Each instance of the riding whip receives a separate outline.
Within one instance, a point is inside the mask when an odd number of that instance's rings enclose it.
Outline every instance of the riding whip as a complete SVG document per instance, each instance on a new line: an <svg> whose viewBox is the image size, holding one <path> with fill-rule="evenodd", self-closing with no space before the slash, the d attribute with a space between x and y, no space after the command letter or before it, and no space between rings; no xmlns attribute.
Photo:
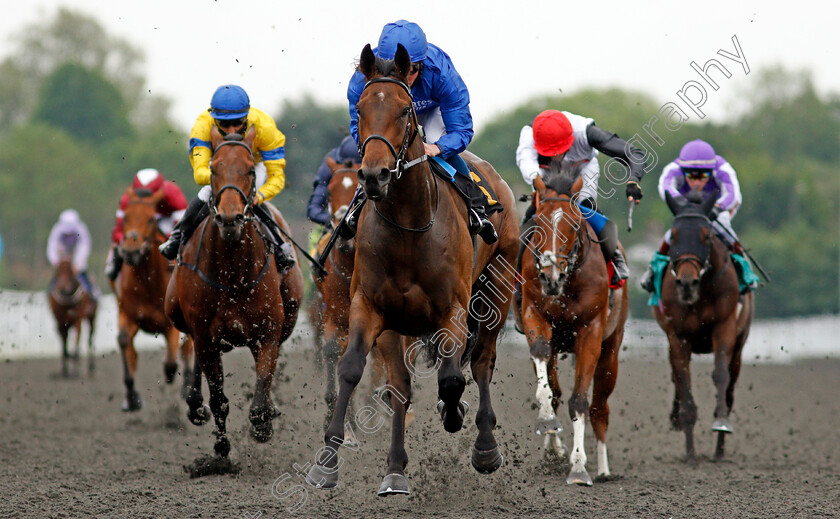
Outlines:
<svg viewBox="0 0 840 519"><path fill-rule="evenodd" d="M346 222L346 220L352 209L363 191L360 185L358 186L350 203L348 209L333 230L327 243L324 249L319 255L318 260L309 259L316 265L317 272L315 273L320 281L328 273L324 267L325 261L339 236L339 230Z"/></svg>

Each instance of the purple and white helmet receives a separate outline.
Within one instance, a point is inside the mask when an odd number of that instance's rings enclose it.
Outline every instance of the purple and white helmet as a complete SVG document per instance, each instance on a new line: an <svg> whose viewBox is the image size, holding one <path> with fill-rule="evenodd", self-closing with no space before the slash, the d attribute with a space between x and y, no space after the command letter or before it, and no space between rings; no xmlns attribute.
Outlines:
<svg viewBox="0 0 840 519"><path fill-rule="evenodd" d="M715 152L712 146L703 140L698 139L687 143L682 148L678 159L675 160L676 164L683 170L699 169L704 170L714 169L717 157Z"/></svg>

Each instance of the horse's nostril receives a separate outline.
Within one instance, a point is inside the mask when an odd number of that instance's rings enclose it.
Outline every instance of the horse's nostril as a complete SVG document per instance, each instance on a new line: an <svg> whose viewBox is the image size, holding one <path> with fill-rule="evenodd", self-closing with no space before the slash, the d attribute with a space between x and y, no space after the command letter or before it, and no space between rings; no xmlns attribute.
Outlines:
<svg viewBox="0 0 840 519"><path fill-rule="evenodd" d="M382 168L379 173L378 176L378 181L381 183L386 183L389 179L390 175L390 171L386 168Z"/></svg>
<svg viewBox="0 0 840 519"><path fill-rule="evenodd" d="M357 175L359 183L364 183L365 179L365 175L363 170L361 169L359 169L357 173Z"/></svg>
<svg viewBox="0 0 840 519"><path fill-rule="evenodd" d="M244 220L244 214L237 214L236 216L235 214L235 219L236 223L242 223Z"/></svg>

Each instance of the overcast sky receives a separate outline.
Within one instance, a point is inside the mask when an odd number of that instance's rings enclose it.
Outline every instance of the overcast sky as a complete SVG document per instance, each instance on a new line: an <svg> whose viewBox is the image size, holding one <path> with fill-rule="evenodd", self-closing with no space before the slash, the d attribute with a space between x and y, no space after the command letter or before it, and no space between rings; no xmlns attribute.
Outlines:
<svg viewBox="0 0 840 519"><path fill-rule="evenodd" d="M738 94L747 89L761 66L780 63L791 69L810 68L820 92L840 92L840 69L833 54L840 49L840 31L836 25L840 8L830 2L730 1L654 2L644 1L484 1L432 0L424 2L349 0L252 1L242 0L27 0L5 10L0 18L0 57L13 52L12 35L30 23L46 23L62 5L95 17L111 35L118 35L145 52L147 88L173 100L174 121L187 131L218 85L237 82L249 92L252 104L275 115L283 99L296 99L307 93L326 104L346 104L346 87L355 60L366 42L375 45L383 24L403 17L422 26L429 40L447 51L469 88L477 131L494 116L536 95L572 91L587 86L618 86L643 90L653 95L658 103L681 102L677 93L689 82L701 80L690 64L693 60L701 67L715 57L732 76L728 78L713 69L710 74L720 87L716 92L703 82L707 95L702 112L718 119L738 105ZM735 56L734 35L738 40L747 67L717 53L720 49ZM696 99L702 94L695 89L687 95Z"/></svg>

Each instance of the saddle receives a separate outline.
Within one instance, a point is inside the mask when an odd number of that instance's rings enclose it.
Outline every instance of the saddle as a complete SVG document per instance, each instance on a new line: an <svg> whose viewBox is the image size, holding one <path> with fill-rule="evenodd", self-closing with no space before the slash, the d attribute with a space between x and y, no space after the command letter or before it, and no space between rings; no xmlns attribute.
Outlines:
<svg viewBox="0 0 840 519"><path fill-rule="evenodd" d="M429 162L433 173L442 179L453 184L470 208L475 209L489 217L494 213L503 211L504 207L498 202L496 193L488 181L478 170L473 163L466 161L470 174L470 179L456 172L453 167L438 157L434 157Z"/></svg>

